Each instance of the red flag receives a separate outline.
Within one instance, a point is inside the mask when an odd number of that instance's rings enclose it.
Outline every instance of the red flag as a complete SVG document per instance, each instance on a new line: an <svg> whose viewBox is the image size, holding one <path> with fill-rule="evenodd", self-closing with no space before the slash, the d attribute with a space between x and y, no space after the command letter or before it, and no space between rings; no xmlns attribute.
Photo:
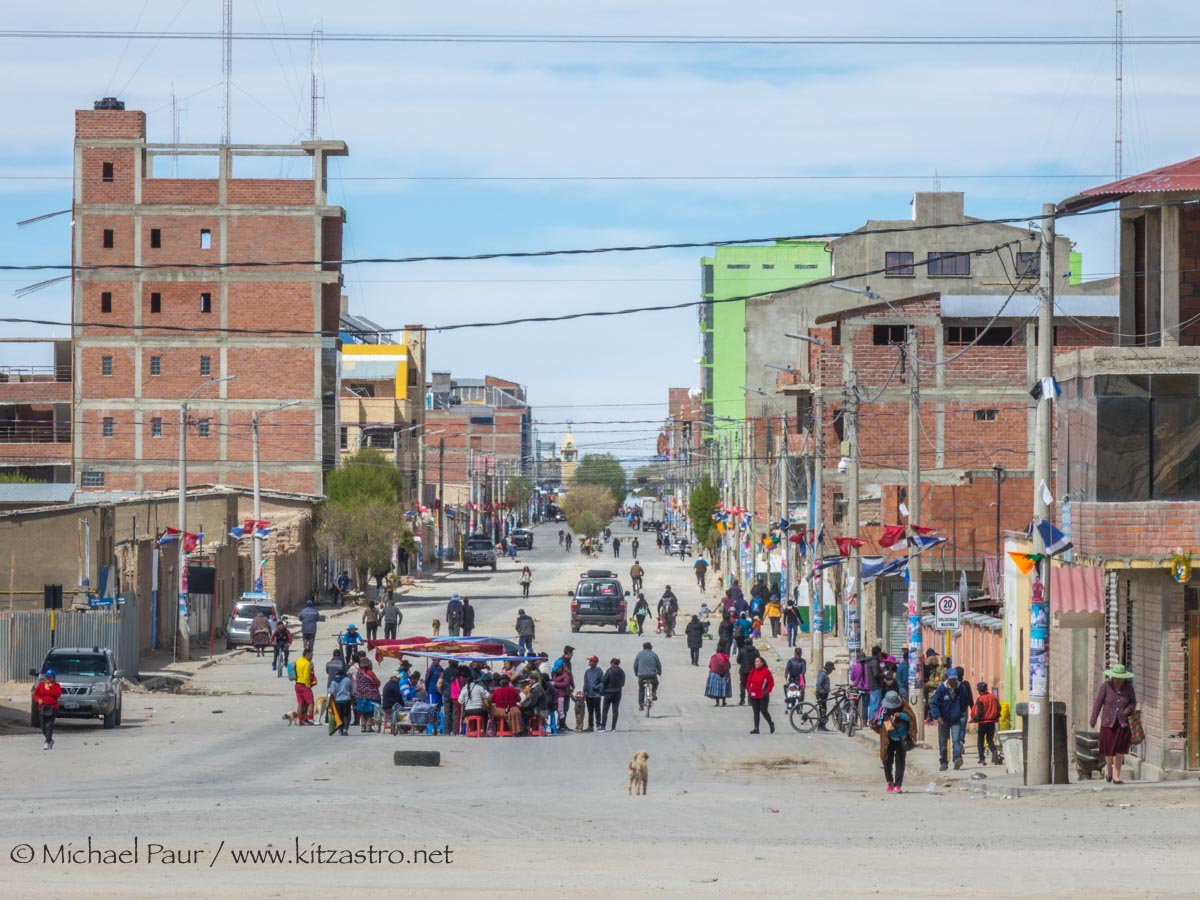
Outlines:
<svg viewBox="0 0 1200 900"><path fill-rule="evenodd" d="M939 530L935 528L925 527L914 525L910 525L910 527L914 533L924 536L928 536L936 533Z"/></svg>
<svg viewBox="0 0 1200 900"><path fill-rule="evenodd" d="M204 534L197 534L184 532L183 547L185 553L190 553L196 550Z"/></svg>
<svg viewBox="0 0 1200 900"><path fill-rule="evenodd" d="M858 538L840 537L835 539L841 557L849 557L851 548L861 548L866 542Z"/></svg>
<svg viewBox="0 0 1200 900"><path fill-rule="evenodd" d="M906 531L905 526L899 525L884 526L882 535L879 539L879 545L883 548L889 548L903 539L906 535Z"/></svg>

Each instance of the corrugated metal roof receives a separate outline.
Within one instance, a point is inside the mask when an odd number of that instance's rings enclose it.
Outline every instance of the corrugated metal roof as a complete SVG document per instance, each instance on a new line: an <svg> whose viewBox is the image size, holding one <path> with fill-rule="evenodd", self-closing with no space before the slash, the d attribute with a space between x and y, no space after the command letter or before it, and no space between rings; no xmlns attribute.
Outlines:
<svg viewBox="0 0 1200 900"><path fill-rule="evenodd" d="M1054 299L1056 314L1095 318L1117 318L1119 314L1119 297L1114 295L1071 295L1057 294ZM941 295L941 316L948 318L990 318L995 316L1007 299L1007 295ZM1033 295L1022 294L1013 296L1004 309L1003 318L1025 318L1038 315L1039 298Z"/></svg>
<svg viewBox="0 0 1200 900"><path fill-rule="evenodd" d="M1200 191L1200 156L1083 191L1081 196L1122 196L1134 193L1161 192L1193 192Z"/></svg>
<svg viewBox="0 0 1200 900"><path fill-rule="evenodd" d="M35 484L0 484L0 504L26 503L69 503L76 489L74 484L64 483L58 483L46 484L39 483Z"/></svg>

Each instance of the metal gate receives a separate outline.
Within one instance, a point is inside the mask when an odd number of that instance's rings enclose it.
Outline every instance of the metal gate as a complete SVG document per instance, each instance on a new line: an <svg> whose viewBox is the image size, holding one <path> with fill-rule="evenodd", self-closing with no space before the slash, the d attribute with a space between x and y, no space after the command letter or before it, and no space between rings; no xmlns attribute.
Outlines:
<svg viewBox="0 0 1200 900"><path fill-rule="evenodd" d="M137 611L133 609L116 612L57 610L55 628L55 647L99 647L112 649L127 678L136 679L139 673L140 653ZM13 681L30 681L29 670L40 667L50 646L50 611L0 612L0 678Z"/></svg>

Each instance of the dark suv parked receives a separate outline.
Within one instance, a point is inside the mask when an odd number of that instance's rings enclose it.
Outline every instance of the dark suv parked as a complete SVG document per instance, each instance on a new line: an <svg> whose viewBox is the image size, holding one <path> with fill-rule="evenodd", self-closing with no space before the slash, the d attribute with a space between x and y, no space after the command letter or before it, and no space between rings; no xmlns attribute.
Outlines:
<svg viewBox="0 0 1200 900"><path fill-rule="evenodd" d="M571 630L577 633L583 624L609 626L615 626L619 632L625 632L627 628L626 598L630 592L624 591L616 573L606 570L589 570L582 574L575 590L568 593L571 598Z"/></svg>
<svg viewBox="0 0 1200 900"><path fill-rule="evenodd" d="M466 540L462 555L462 565L463 571L467 571L472 567L489 567L496 572L497 566L495 548L490 538L486 535L472 535Z"/></svg>

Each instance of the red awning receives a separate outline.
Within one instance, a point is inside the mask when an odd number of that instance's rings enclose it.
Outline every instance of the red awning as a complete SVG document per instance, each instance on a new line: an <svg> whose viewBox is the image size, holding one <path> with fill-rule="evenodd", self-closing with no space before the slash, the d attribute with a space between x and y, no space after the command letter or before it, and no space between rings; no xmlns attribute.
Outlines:
<svg viewBox="0 0 1200 900"><path fill-rule="evenodd" d="M1051 604L1053 612L1062 613L1102 613L1104 609L1104 574L1103 569L1096 567L1064 565L1053 569L1051 577Z"/></svg>

